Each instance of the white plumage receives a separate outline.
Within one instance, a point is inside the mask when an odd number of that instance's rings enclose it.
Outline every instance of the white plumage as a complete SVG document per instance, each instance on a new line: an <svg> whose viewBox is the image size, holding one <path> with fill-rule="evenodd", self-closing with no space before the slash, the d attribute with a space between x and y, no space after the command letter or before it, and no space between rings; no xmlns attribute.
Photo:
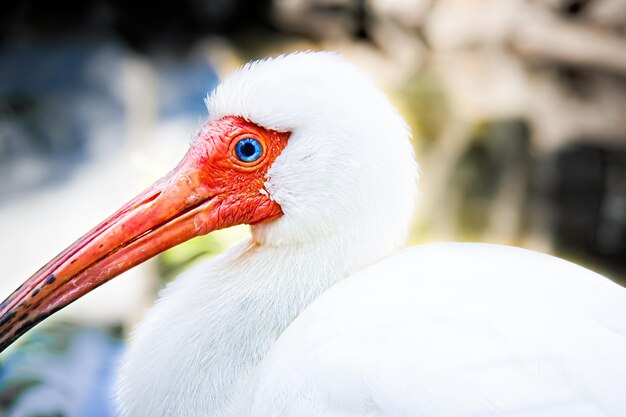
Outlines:
<svg viewBox="0 0 626 417"><path fill-rule="evenodd" d="M239 115L266 128L292 132L287 145L268 172L265 188L285 212L280 219L252 227L252 237L211 261L193 268L170 285L135 330L121 365L117 385L117 399L122 416L217 417L393 417L410 416L445 417L498 416L535 417L626 416L626 336L626 291L603 277L560 259L515 248L480 244L432 244L398 251L406 237L415 195L416 170L405 124L383 95L365 77L335 55L326 53L301 53L250 64L224 81L207 100L211 120Z"/></svg>

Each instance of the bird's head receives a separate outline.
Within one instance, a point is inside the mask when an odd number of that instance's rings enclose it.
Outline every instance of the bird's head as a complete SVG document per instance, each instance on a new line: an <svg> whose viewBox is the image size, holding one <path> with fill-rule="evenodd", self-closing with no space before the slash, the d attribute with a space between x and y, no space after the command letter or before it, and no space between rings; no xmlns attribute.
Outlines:
<svg viewBox="0 0 626 417"><path fill-rule="evenodd" d="M41 320L114 277L161 252L196 236L238 224L252 224L253 239L261 245L295 245L343 236L347 245L366 241L385 248L400 246L405 238L414 200L416 170L406 125L382 93L361 73L333 53L298 53L248 64L223 81L206 100L210 119L200 130L186 155L176 168L68 248L32 276L0 305L0 351Z"/></svg>

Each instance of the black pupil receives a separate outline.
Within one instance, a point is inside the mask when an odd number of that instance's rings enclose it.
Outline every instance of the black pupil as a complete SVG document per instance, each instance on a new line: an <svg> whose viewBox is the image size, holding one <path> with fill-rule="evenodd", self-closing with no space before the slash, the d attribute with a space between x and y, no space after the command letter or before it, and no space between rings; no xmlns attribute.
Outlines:
<svg viewBox="0 0 626 417"><path fill-rule="evenodd" d="M243 156L247 158L252 157L256 152L256 148L253 143L249 142L247 142L241 145L240 151Z"/></svg>

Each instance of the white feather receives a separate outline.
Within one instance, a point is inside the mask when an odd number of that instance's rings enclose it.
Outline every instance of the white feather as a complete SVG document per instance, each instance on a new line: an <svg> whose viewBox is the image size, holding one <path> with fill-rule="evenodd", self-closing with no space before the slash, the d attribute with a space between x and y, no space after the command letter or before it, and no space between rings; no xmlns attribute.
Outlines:
<svg viewBox="0 0 626 417"><path fill-rule="evenodd" d="M243 403L248 407L237 414L258 417L293 416L383 416L387 417L418 416L441 417L498 416L625 416L626 396L622 393L626 382L626 290L590 271L557 258L516 248L483 244L456 243L416 246L392 256L352 276L331 288L309 306L283 333L259 366L249 384L251 391Z"/></svg>
<svg viewBox="0 0 626 417"><path fill-rule="evenodd" d="M190 270L166 288L133 334L118 375L117 398L122 416L228 417L471 416L626 416L626 397L618 391L626 384L626 291L594 273L555 258L513 248L471 244L426 245L390 255L403 245L413 207L417 171L404 121L368 79L332 53L299 53L249 64L223 82L206 100L211 120L236 114L267 128L292 132L289 142L268 173L265 189L281 206L285 215L273 222L252 227L253 238L234 247L216 259Z"/></svg>

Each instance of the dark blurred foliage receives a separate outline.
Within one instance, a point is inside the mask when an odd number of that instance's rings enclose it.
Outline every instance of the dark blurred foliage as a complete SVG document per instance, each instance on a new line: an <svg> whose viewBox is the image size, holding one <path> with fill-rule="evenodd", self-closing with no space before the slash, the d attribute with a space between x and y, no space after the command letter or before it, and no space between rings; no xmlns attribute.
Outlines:
<svg viewBox="0 0 626 417"><path fill-rule="evenodd" d="M90 127L94 121L94 116L104 122L123 118L123 107L113 90L111 80L94 73L93 63L100 59L105 59L111 73L119 69L121 52L115 45L102 42L79 41L63 43L35 43L22 45L11 43L0 49L0 203L14 195L69 178L81 164L90 160L89 143L95 140L89 136ZM112 145L118 145L122 142L119 134L106 139ZM94 112L80 111L87 102Z"/></svg>
<svg viewBox="0 0 626 417"><path fill-rule="evenodd" d="M582 139L579 143L573 144L559 151L552 157L547 186L547 197L551 210L551 224L557 250L582 258L589 258L600 268L611 268L622 274L626 274L626 195L626 150L613 147L601 147Z"/></svg>
<svg viewBox="0 0 626 417"><path fill-rule="evenodd" d="M13 2L4 2L0 9L0 41L4 44L37 38L70 36L76 34L83 36L113 34L120 37L127 44L138 51L153 51L183 54L201 37L217 33L227 35L240 33L244 30L257 30L271 27L268 16L271 0L166 0L157 2L145 1L104 0L104 1L92 0L77 2L68 0L55 0L49 1L24 0Z"/></svg>

